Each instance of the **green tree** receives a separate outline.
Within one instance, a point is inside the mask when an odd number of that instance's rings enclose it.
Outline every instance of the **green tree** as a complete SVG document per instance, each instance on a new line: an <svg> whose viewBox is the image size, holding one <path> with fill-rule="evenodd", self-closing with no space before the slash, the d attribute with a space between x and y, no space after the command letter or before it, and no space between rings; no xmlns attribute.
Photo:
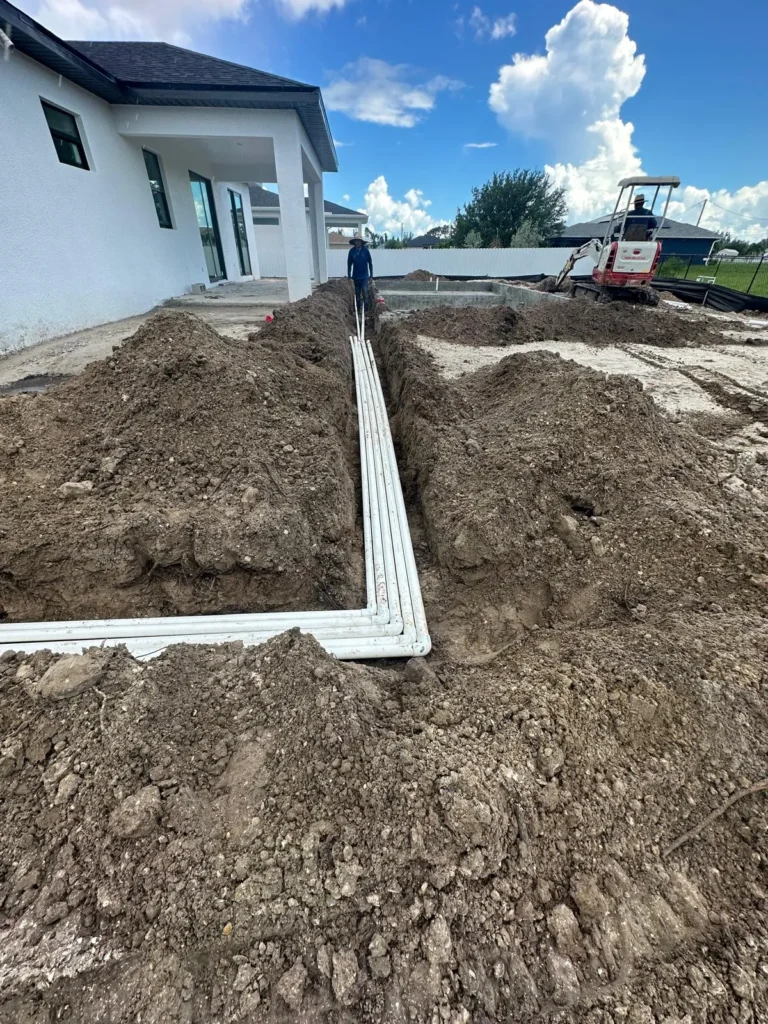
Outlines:
<svg viewBox="0 0 768 1024"><path fill-rule="evenodd" d="M519 169L512 172L495 173L489 182L472 189L472 199L457 214L453 241L455 245L463 245L469 233L473 231L479 233L483 246L491 246L497 239L502 247L510 246L514 235L521 229L524 221L528 221L541 239L556 235L563 229L566 206L563 188L555 187L545 172Z"/></svg>
<svg viewBox="0 0 768 1024"><path fill-rule="evenodd" d="M734 249L738 251L740 255L748 256L751 255L761 255L768 250L768 237L752 242L732 237L730 233L726 231L721 240L716 242L713 252L714 255L722 249Z"/></svg>
<svg viewBox="0 0 768 1024"><path fill-rule="evenodd" d="M483 246L483 240L479 231L475 229L471 229L465 234L463 242L461 243L462 247L471 248L479 248Z"/></svg>
<svg viewBox="0 0 768 1024"><path fill-rule="evenodd" d="M365 235L369 249L376 249L384 246L387 240L387 235L376 233L373 229L366 227L365 230Z"/></svg>
<svg viewBox="0 0 768 1024"><path fill-rule="evenodd" d="M384 243L383 248L388 249L402 249L406 248L406 244L402 239L394 238L387 238Z"/></svg>
<svg viewBox="0 0 768 1024"><path fill-rule="evenodd" d="M534 223L529 218L525 218L510 239L510 247L519 248L535 248L540 246L541 240L541 236L539 231Z"/></svg>

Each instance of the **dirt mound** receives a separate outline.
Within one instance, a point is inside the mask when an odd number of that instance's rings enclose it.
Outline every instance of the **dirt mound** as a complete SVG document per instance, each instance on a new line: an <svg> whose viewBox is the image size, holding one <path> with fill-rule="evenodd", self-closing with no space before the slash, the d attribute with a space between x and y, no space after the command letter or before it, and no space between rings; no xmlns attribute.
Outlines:
<svg viewBox="0 0 768 1024"><path fill-rule="evenodd" d="M685 426L669 421L632 377L605 375L547 353L513 354L490 367L450 382L441 378L429 357L390 326L380 334L391 390L399 412L396 423L411 486L417 491L430 550L448 577L434 595L431 624L453 638L477 638L478 616L482 616L484 640L491 649L534 625L642 620L666 613L671 608L767 608L768 596L764 548L767 503L752 499L753 479L729 482L713 446ZM454 598L457 580L467 587L458 603ZM765 467L754 466L768 486Z"/></svg>
<svg viewBox="0 0 768 1024"><path fill-rule="evenodd" d="M412 333L441 339L475 347L506 345L518 343L519 321L518 312L509 306L473 307L436 306L411 313L402 320L403 328Z"/></svg>
<svg viewBox="0 0 768 1024"><path fill-rule="evenodd" d="M435 280L438 276L422 269L417 269L405 275L402 279L405 281L417 281L426 282Z"/></svg>
<svg viewBox="0 0 768 1024"><path fill-rule="evenodd" d="M559 340L584 343L598 347L629 343L668 347L684 347L690 345L721 344L726 341L725 337L700 320L692 321L670 309L652 310L626 303L605 304L564 297L555 301L545 301L513 310L503 306L487 308L438 306L413 313L402 322L406 328L427 336L473 346L524 344L532 342Z"/></svg>
<svg viewBox="0 0 768 1024"><path fill-rule="evenodd" d="M178 647L145 665L120 652L93 651L75 664L46 654L0 661L4 826L0 878L3 986L0 1022L52 1021L63 1005L77 1022L260 1021L595 1021L591 1008L632 1006L641 1016L603 1018L654 1021L701 1008L700 1020L723 1020L739 1000L756 1021L768 1003L763 964L768 948L760 913L768 820L763 802L747 800L709 828L707 835L665 861L660 850L763 769L768 732L758 693L768 637L754 622L707 615L696 627L681 619L675 629L625 628L532 641L479 687L475 668L413 662L405 674L336 663L309 638L289 633L258 649ZM737 658L712 663L710 651L736 632L742 637ZM60 684L76 675L97 688L63 697Z"/></svg>
<svg viewBox="0 0 768 1024"><path fill-rule="evenodd" d="M614 345L620 343L635 343L666 347L683 347L689 345L722 344L725 340L722 335L701 322L693 322L671 309L648 309L630 303L616 302L604 304L578 298L560 302L542 302L521 310L520 342L543 340L563 340L584 342L596 346Z"/></svg>
<svg viewBox="0 0 768 1024"><path fill-rule="evenodd" d="M92 364L76 378L41 395L19 395L0 400L0 482L4 495L0 517L0 617L17 621L140 615L353 606L361 601L361 561L356 530L356 426L348 338L353 326L348 283L343 281L290 308L248 344L224 339L196 317L168 310L153 317L108 360Z"/></svg>

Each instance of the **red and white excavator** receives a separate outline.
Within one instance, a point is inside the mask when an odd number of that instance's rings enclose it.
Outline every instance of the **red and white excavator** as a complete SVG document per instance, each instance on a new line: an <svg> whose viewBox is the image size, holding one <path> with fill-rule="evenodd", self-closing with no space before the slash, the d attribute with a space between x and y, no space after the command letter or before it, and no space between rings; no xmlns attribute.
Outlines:
<svg viewBox="0 0 768 1024"><path fill-rule="evenodd" d="M570 293L573 297L581 296L604 302L616 299L642 302L652 305L658 304L658 295L650 285L655 273L661 253L661 242L657 240L665 222L672 191L680 185L680 178L671 177L631 177L623 179L618 183L620 189L612 216L607 222L603 239L594 238L574 251L555 280L555 287L559 287L580 259L588 257L595 263L591 281L577 280L571 282ZM661 189L666 189L666 200L660 221L652 214ZM645 200L644 190L656 189L649 210L639 200ZM626 206L622 203L626 191Z"/></svg>

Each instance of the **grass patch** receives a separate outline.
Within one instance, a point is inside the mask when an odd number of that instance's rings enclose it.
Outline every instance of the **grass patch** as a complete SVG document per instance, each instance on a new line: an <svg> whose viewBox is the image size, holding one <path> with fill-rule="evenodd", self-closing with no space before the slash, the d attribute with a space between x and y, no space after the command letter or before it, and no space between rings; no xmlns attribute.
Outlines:
<svg viewBox="0 0 768 1024"><path fill-rule="evenodd" d="M685 258L671 256L667 260L663 258L657 273L658 277L685 279L696 281L698 277L715 278L716 284L736 290L746 292L749 288L749 293L758 296L768 297L768 258L759 266L758 262L748 263L740 263L725 261L704 265L700 263L691 263Z"/></svg>

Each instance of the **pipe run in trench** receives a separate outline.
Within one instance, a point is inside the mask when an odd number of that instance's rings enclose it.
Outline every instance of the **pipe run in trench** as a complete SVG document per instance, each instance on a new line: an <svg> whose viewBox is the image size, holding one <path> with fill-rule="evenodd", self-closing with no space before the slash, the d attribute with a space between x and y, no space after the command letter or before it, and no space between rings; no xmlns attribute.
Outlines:
<svg viewBox="0 0 768 1024"><path fill-rule="evenodd" d="M372 349L365 335L365 319L355 306L357 334L351 338L359 429L366 591L366 607L348 610L89 620L0 625L0 654L9 650L29 652L46 649L59 653L78 653L86 646L124 644L136 658L151 658L176 643L216 644L237 641L253 646L294 627L313 635L324 648L341 660L425 656L431 647L415 559L384 398Z"/></svg>

